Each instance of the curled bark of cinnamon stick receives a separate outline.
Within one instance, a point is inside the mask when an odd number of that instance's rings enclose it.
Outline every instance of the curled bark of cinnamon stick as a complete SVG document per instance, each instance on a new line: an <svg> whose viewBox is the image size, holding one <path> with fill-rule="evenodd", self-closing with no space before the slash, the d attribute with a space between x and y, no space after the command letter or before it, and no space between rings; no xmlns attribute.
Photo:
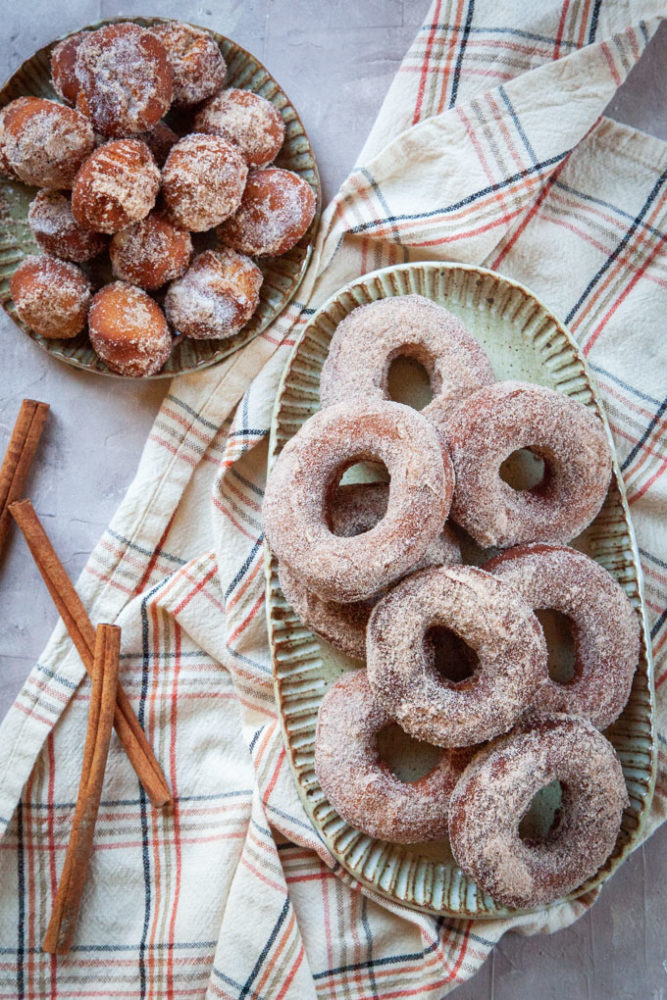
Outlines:
<svg viewBox="0 0 667 1000"><path fill-rule="evenodd" d="M23 534L35 561L60 615L88 673L92 675L93 657L95 642L95 631L82 602L70 580L39 520L30 501L26 499L11 504L10 511ZM123 688L119 684L114 719L115 728L131 763L153 806L160 808L171 802L171 794L164 775Z"/></svg>
<svg viewBox="0 0 667 1000"><path fill-rule="evenodd" d="M11 522L8 506L23 495L25 485L32 462L34 458L49 410L48 404L30 399L23 399L0 470L0 558L2 555Z"/></svg>
<svg viewBox="0 0 667 1000"><path fill-rule="evenodd" d="M45 951L55 954L67 953L70 949L91 855L96 821L98 813L116 703L120 642L120 627L100 623L96 632L92 671L92 686L82 770L74 816L63 869L43 945Z"/></svg>

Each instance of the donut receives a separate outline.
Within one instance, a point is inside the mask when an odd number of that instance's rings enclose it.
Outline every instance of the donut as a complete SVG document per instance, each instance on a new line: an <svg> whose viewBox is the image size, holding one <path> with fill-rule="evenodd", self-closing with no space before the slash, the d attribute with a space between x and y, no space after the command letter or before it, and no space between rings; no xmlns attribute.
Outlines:
<svg viewBox="0 0 667 1000"><path fill-rule="evenodd" d="M175 226L159 212L151 212L148 216L114 234L110 244L110 255L114 277L150 290L159 288L164 284L181 276L186 271L192 255L192 242L188 232Z"/></svg>
<svg viewBox="0 0 667 1000"><path fill-rule="evenodd" d="M59 192L43 189L36 196L30 204L28 214L28 222L37 242L46 253L64 259L79 263L89 260L101 252L106 247L106 238L102 235L81 227L74 218L69 198Z"/></svg>
<svg viewBox="0 0 667 1000"><path fill-rule="evenodd" d="M73 105L76 101L79 85L75 70L77 53L80 42L90 33L86 31L81 31L68 36L57 44L52 50L50 59L52 84L57 94L66 102Z"/></svg>
<svg viewBox="0 0 667 1000"><path fill-rule="evenodd" d="M321 373L320 392L322 407L359 395L375 399L389 399L388 379L391 362L399 357L411 357L424 366L430 379L434 399L420 412L440 430L458 403L481 387L494 381L493 369L485 353L459 320L445 308L419 295L405 295L380 300L356 308L337 326Z"/></svg>
<svg viewBox="0 0 667 1000"><path fill-rule="evenodd" d="M234 144L238 145L249 167L264 167L275 159L284 141L285 127L279 110L271 102L252 92L229 87L206 102L195 118L195 131L217 135Z"/></svg>
<svg viewBox="0 0 667 1000"><path fill-rule="evenodd" d="M53 101L35 97L26 97L13 101L3 109L0 131L0 161L6 173L28 185L56 189L70 189L81 165L94 148L94 136L90 123L78 111Z"/></svg>
<svg viewBox="0 0 667 1000"><path fill-rule="evenodd" d="M226 74L226 65L218 45L213 37L205 31L179 21L170 21L151 27L151 31L164 47L173 76L173 102L177 105L187 105L199 103L212 95L224 85Z"/></svg>
<svg viewBox="0 0 667 1000"><path fill-rule="evenodd" d="M554 609L571 620L575 651L574 673L571 682L561 684L551 678L540 688L537 698L528 711L531 716L542 716L560 713L585 717L600 729L605 729L620 715L628 699L640 652L640 626L638 616L620 586L604 568L584 554L571 548L537 543L506 550L486 564L484 568L512 587L535 610Z"/></svg>
<svg viewBox="0 0 667 1000"><path fill-rule="evenodd" d="M507 585L487 572L470 566L428 568L401 581L374 607L367 628L367 665L369 680L377 700L409 735L443 747L460 747L479 743L509 730L537 696L548 676L546 643L538 621L527 603ZM472 675L457 682L441 677L435 667L433 650L429 648L429 631L434 627L445 627L465 642L477 655L478 665Z"/></svg>
<svg viewBox="0 0 667 1000"><path fill-rule="evenodd" d="M279 567L280 586L285 597L305 625L352 658L364 661L366 649L366 629L372 608L380 594L366 601L344 604L323 599L303 585L300 574L292 572L282 563ZM371 530L386 513L389 491L386 483L359 483L340 486L332 503L329 513L332 531L337 535L352 537ZM449 527L445 526L439 536L430 543L422 560L414 567L413 571L433 565L452 565L462 562L459 547Z"/></svg>
<svg viewBox="0 0 667 1000"><path fill-rule="evenodd" d="M144 291L132 285L118 281L106 285L93 297L88 316L90 340L94 350L106 363L111 370L122 375L137 377L154 374L160 370L168 359L172 345L172 340L164 314L157 303Z"/></svg>
<svg viewBox="0 0 667 1000"><path fill-rule="evenodd" d="M160 173L147 145L135 139L123 139L106 143L97 149L85 162L77 175L72 192L72 212L77 222L82 226L99 232L112 234L145 217L153 208L160 185Z"/></svg>
<svg viewBox="0 0 667 1000"><path fill-rule="evenodd" d="M464 770L452 794L449 807L449 837L456 862L496 903L515 908L531 908L546 905L567 895L596 873L615 847L623 811L629 801L620 763L611 744L587 720L561 716L538 723L534 728L507 735L476 755ZM562 801L555 823L544 837L523 840L518 827L534 796L553 781L561 782Z"/></svg>
<svg viewBox="0 0 667 1000"><path fill-rule="evenodd" d="M312 188L303 178L293 172L275 167L250 171L238 211L219 228L218 234L223 243L241 252L253 255L280 255L293 248L305 234L314 217L316 209L316 198Z"/></svg>
<svg viewBox="0 0 667 1000"><path fill-rule="evenodd" d="M133 137L138 139L146 144L153 155L158 167L163 167L172 148L179 140L178 136L164 121L159 121L151 130L137 134Z"/></svg>
<svg viewBox="0 0 667 1000"><path fill-rule="evenodd" d="M335 809L344 820L369 836L398 843L412 843L443 838L447 831L449 798L470 755L462 751L442 750L439 761L427 774L415 781L402 781L381 758L377 743L378 734L393 722L374 698L365 671L360 669L346 672L325 694L319 709L315 747L315 770L320 786Z"/></svg>
<svg viewBox="0 0 667 1000"><path fill-rule="evenodd" d="M268 544L278 560L300 576L305 586L322 597L345 603L367 599L400 578L423 558L430 543L440 534L448 513L453 482L450 464L431 425L417 412L399 403L351 401L322 410L307 420L280 453L268 479L263 506L264 523ZM346 469L361 461L383 462L390 477L389 499L386 514L375 527L361 535L345 538L332 533L327 515L339 479Z"/></svg>
<svg viewBox="0 0 667 1000"><path fill-rule="evenodd" d="M248 322L257 307L263 278L262 272L249 258L230 250L213 251L209 250L197 256L182 278L170 285L165 298L165 309L168 320L179 333L194 339L221 339L233 336Z"/></svg>
<svg viewBox="0 0 667 1000"><path fill-rule="evenodd" d="M47 255L26 257L11 276L9 288L19 318L36 333L48 339L72 339L84 328L91 295L90 284L81 269L75 265Z"/></svg>
<svg viewBox="0 0 667 1000"><path fill-rule="evenodd" d="M120 137L149 130L163 117L171 104L173 77L166 51L154 34L128 21L106 25L85 35L80 41L76 50L75 75L78 82L76 97L76 107L91 120L96 131L109 137Z"/></svg>
<svg viewBox="0 0 667 1000"><path fill-rule="evenodd" d="M485 386L464 400L448 421L445 435L457 478L451 515L482 547L495 546L503 548L531 541L562 543L572 539L591 523L603 504L611 477L611 453L604 426L592 410L559 392L539 385L508 381ZM545 475L542 483L529 490L516 491L499 477L500 466L510 454L526 447L545 460Z"/></svg>
<svg viewBox="0 0 667 1000"><path fill-rule="evenodd" d="M182 139L171 149L163 170L163 194L171 215L178 225L191 231L200 232L212 228L229 216L240 204L248 172L247 167L239 150L219 137L200 134L192 134Z"/></svg>

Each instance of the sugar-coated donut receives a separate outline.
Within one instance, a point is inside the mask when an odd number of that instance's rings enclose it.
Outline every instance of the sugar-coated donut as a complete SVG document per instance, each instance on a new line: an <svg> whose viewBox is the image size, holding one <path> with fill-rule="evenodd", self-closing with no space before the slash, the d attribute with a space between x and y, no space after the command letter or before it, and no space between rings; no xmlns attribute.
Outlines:
<svg viewBox="0 0 667 1000"><path fill-rule="evenodd" d="M637 614L620 586L604 568L581 552L567 547L536 543L506 550L484 566L520 594L533 610L554 609L571 620L575 651L574 675L571 681L563 684L550 679L540 688L537 698L528 710L531 717L561 713L587 717L598 729L605 729L620 715L628 699L640 652L640 626Z"/></svg>
<svg viewBox="0 0 667 1000"><path fill-rule="evenodd" d="M401 581L374 607L367 629L367 664L369 681L379 702L404 730L417 739L450 748L477 744L509 730L538 695L539 689L548 679L546 642L538 621L527 603L507 585L485 571L469 566L428 568ZM428 631L435 625L449 629L477 653L479 666L469 678L456 682L440 677L426 643Z"/></svg>
<svg viewBox="0 0 667 1000"><path fill-rule="evenodd" d="M132 285L118 281L106 285L94 296L88 316L90 341L95 351L106 363L111 370L122 375L137 377L154 374L160 370L168 359L172 345L172 340L166 320L159 306L146 292Z"/></svg>
<svg viewBox="0 0 667 1000"><path fill-rule="evenodd" d="M81 165L94 148L93 130L87 119L77 111L57 102L35 97L17 98L3 109L0 121L0 164L5 172L29 185L53 189L70 189Z"/></svg>
<svg viewBox="0 0 667 1000"><path fill-rule="evenodd" d="M78 84L76 103L77 109L90 118L96 131L109 137L120 137L149 130L163 117L171 103L173 78L166 51L154 34L128 21L106 25L85 35L78 44L75 61L75 73Z"/></svg>
<svg viewBox="0 0 667 1000"><path fill-rule="evenodd" d="M106 143L97 149L84 163L75 180L72 196L72 212L80 225L99 232L111 234L145 217L153 208L160 185L160 173L149 149L144 143L136 139L122 139Z"/></svg>
<svg viewBox="0 0 667 1000"><path fill-rule="evenodd" d="M164 46L173 75L173 102L177 105L186 105L199 103L217 92L224 84L226 75L226 65L218 44L210 34L200 29L178 21L170 21L153 26L150 30Z"/></svg>
<svg viewBox="0 0 667 1000"><path fill-rule="evenodd" d="M148 216L114 234L110 244L110 254L114 277L149 290L156 289L184 274L192 257L192 242L188 232L175 226L159 212L151 212Z"/></svg>
<svg viewBox="0 0 667 1000"><path fill-rule="evenodd" d="M88 35L89 31L81 31L68 36L53 47L50 61L52 83L55 90L62 99L70 104L75 104L79 86L79 82L76 76L75 67L78 48L83 39Z"/></svg>
<svg viewBox="0 0 667 1000"><path fill-rule="evenodd" d="M316 196L308 182L294 172L275 167L250 171L239 209L218 229L218 234L223 243L241 252L253 255L280 255L293 248L305 234L314 217L316 209Z"/></svg>
<svg viewBox="0 0 667 1000"><path fill-rule="evenodd" d="M229 216L240 204L248 172L246 164L238 148L217 136L193 134L182 139L171 149L163 170L163 194L171 215L178 224L191 231L200 232L212 228Z"/></svg>
<svg viewBox="0 0 667 1000"><path fill-rule="evenodd" d="M485 386L463 401L447 423L446 436L456 476L456 485L451 516L483 547L491 546L506 547L531 541L566 542L578 535L597 515L605 499L611 476L611 452L603 424L593 411L568 396L540 385L509 381ZM531 490L516 491L500 478L500 466L509 455L522 448L528 448L545 460L544 481Z"/></svg>
<svg viewBox="0 0 667 1000"><path fill-rule="evenodd" d="M90 285L84 273L75 265L47 255L25 257L10 279L10 291L19 318L37 334L50 339L72 339L84 328L91 295Z"/></svg>
<svg viewBox="0 0 667 1000"><path fill-rule="evenodd" d="M321 410L305 422L281 452L269 476L262 510L268 544L278 559L300 575L305 585L322 597L341 602L363 601L394 582L422 559L430 543L439 535L448 513L453 482L450 463L431 424L417 412L399 403L351 401ZM327 517L337 482L346 469L360 461L383 462L390 476L389 500L386 514L372 530L352 538L333 535Z"/></svg>
<svg viewBox="0 0 667 1000"><path fill-rule="evenodd" d="M340 816L353 826L373 837L397 843L412 843L442 838L447 833L448 803L455 784L470 756L464 751L444 750L437 765L417 781L407 783L396 776L378 753L377 735L393 721L374 698L364 669L346 672L326 693L319 708L315 749L315 770L322 789Z"/></svg>
<svg viewBox="0 0 667 1000"><path fill-rule="evenodd" d="M96 256L105 248L107 241L103 235L81 227L74 218L69 198L60 192L43 189L36 196L30 204L28 214L29 225L40 247L47 253L60 258L78 263L86 261Z"/></svg>
<svg viewBox="0 0 667 1000"><path fill-rule="evenodd" d="M433 399L421 412L439 429L443 428L449 416L458 403L481 387L494 381L493 369L483 349L455 316L443 307L420 295L413 294L382 299L356 308L337 326L321 373L320 396L323 407L359 395L365 398L389 399L388 378L391 364L397 357L410 357L422 364L430 378Z"/></svg>
<svg viewBox="0 0 667 1000"><path fill-rule="evenodd" d="M163 167L172 148L179 140L178 136L164 121L159 121L151 130L144 132L138 133L132 137L144 142L147 145L154 157L159 168Z"/></svg>
<svg viewBox="0 0 667 1000"><path fill-rule="evenodd" d="M284 595L303 623L346 654L358 660L365 660L366 630L372 608L381 595L376 595L366 601L344 604L321 598L303 584L300 574L291 571L282 563L279 567L280 584ZM339 486L329 512L332 531L337 535L351 537L370 531L386 513L390 490L386 483L359 483ZM412 571L431 566L456 564L462 562L459 547L449 527L445 526L440 534L428 547L424 556Z"/></svg>
<svg viewBox="0 0 667 1000"><path fill-rule="evenodd" d="M498 903L515 908L541 907L567 895L596 873L615 846L628 796L620 764L611 744L586 720L562 716L540 722L529 730L509 734L480 752L465 769L451 797L449 809L449 835L454 857L464 872ZM544 838L521 839L519 825L535 794L555 780L562 784L562 803L554 825Z"/></svg>
<svg viewBox="0 0 667 1000"><path fill-rule="evenodd" d="M252 316L259 302L259 294L263 279L262 273L251 259L228 248L217 251L208 250L197 256L182 278L171 284L165 298L165 308L168 320L179 333L194 339L227 338L239 332Z"/></svg>
<svg viewBox="0 0 667 1000"><path fill-rule="evenodd" d="M229 88L209 99L195 117L195 131L217 135L239 146L249 167L264 167L275 159L284 141L285 127L279 110L269 101L250 91L233 88Z"/></svg>

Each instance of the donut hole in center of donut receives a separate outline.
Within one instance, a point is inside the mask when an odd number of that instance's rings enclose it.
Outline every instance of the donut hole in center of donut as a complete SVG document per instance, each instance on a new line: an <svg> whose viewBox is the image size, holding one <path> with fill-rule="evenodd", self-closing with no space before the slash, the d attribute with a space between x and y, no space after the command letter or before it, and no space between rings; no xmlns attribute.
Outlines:
<svg viewBox="0 0 667 1000"><path fill-rule="evenodd" d="M554 609L537 609L535 612L544 633L548 655L548 671L550 679L554 682L563 685L572 684L576 679L576 649L573 631L573 623L570 617Z"/></svg>
<svg viewBox="0 0 667 1000"><path fill-rule="evenodd" d="M403 783L414 783L424 777L438 765L442 756L442 750L425 742L417 740L408 735L395 723L390 723L378 732L376 738L377 749L381 762Z"/></svg>
<svg viewBox="0 0 667 1000"><path fill-rule="evenodd" d="M354 485L389 483L390 476L386 465L380 461L369 459L344 468L334 479L327 504L327 522L330 532L339 537L354 537L371 530L386 514L389 492L383 500L375 492L372 503L365 508L360 504L351 503L351 499L345 488Z"/></svg>
<svg viewBox="0 0 667 1000"><path fill-rule="evenodd" d="M529 845L537 846L553 838L559 826L563 800L563 787L559 780L555 780L540 789L533 797L527 809L521 818L518 827L520 839Z"/></svg>
<svg viewBox="0 0 667 1000"><path fill-rule="evenodd" d="M458 635L447 627L440 625L433 625L425 633L423 643L427 664L439 681L444 683L449 687L457 687L470 681L479 667L479 659L476 652Z"/></svg>
<svg viewBox="0 0 667 1000"><path fill-rule="evenodd" d="M434 395L434 389L428 367L421 359L410 355L401 354L393 359L388 367L386 391L390 400L407 405L419 411L423 410L432 400Z"/></svg>
<svg viewBox="0 0 667 1000"><path fill-rule="evenodd" d="M540 454L529 448L521 448L508 455L500 466L499 473L501 480L517 492L536 492L544 489L548 478L548 465Z"/></svg>

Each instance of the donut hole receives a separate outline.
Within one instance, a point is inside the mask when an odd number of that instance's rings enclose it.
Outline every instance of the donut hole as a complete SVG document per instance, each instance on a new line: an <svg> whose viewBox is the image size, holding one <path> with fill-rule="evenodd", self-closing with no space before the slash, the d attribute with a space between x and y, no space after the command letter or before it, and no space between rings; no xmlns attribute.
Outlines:
<svg viewBox="0 0 667 1000"><path fill-rule="evenodd" d="M341 521L333 516L333 511L345 503L344 491L340 488L354 484L371 483L388 483L390 478L386 465L382 461L367 460L362 462L358 462L344 469L338 477L331 489L327 506L327 521L329 529L334 535L341 537L352 537L369 531L384 517L389 498L388 490L384 510L380 505L377 512L367 527L360 528L362 519L354 519L350 522Z"/></svg>
<svg viewBox="0 0 667 1000"><path fill-rule="evenodd" d="M407 405L419 411L425 408L433 400L433 389L430 375L427 368L421 361L414 357L402 355L393 359L389 367L387 377L387 391L390 400Z"/></svg>
<svg viewBox="0 0 667 1000"><path fill-rule="evenodd" d="M559 780L555 780L540 789L533 797L528 808L519 821L519 836L522 841L536 845L553 837L559 824L563 799L563 787Z"/></svg>
<svg viewBox="0 0 667 1000"><path fill-rule="evenodd" d="M438 680L450 687L456 687L467 682L472 678L479 666L479 659L476 652L457 634L445 626L433 625L425 632L423 643L427 664Z"/></svg>
<svg viewBox="0 0 667 1000"><path fill-rule="evenodd" d="M570 617L554 609L537 609L535 613L543 630L548 652L548 670L550 679L554 682L563 685L571 684L576 678L576 648L573 631L573 623Z"/></svg>
<svg viewBox="0 0 667 1000"><path fill-rule="evenodd" d="M442 750L425 742L414 739L403 731L396 723L390 723L377 733L376 740L378 753L381 760L398 779L405 783L413 783L421 779L438 765L442 756Z"/></svg>
<svg viewBox="0 0 667 1000"><path fill-rule="evenodd" d="M548 468L542 456L529 448L521 448L508 455L500 466L499 473L501 479L516 492L534 492L544 487L548 474Z"/></svg>

